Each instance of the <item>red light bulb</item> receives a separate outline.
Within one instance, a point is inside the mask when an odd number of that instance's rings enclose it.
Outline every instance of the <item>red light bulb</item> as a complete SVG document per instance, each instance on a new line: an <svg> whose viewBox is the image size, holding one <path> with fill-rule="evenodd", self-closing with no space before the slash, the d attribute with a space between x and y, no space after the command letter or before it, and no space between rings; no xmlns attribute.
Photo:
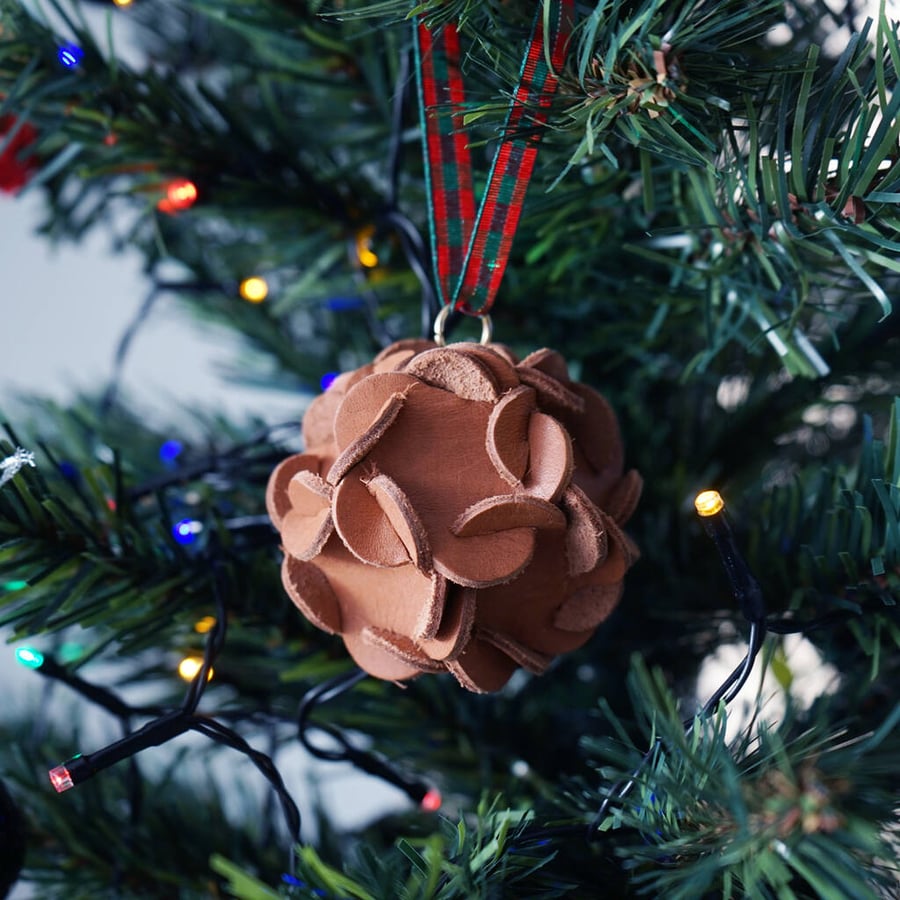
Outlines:
<svg viewBox="0 0 900 900"><path fill-rule="evenodd" d="M156 206L159 210L170 214L190 208L196 201L198 197L198 190L195 184L187 179L177 179L170 182L166 187L166 197L160 200Z"/></svg>
<svg viewBox="0 0 900 900"><path fill-rule="evenodd" d="M52 785L58 794L64 792L74 787L74 782L68 769L64 763L50 770L48 774Z"/></svg>
<svg viewBox="0 0 900 900"><path fill-rule="evenodd" d="M442 807L442 794L436 789L431 787L425 794L420 802L421 809L427 812L436 812Z"/></svg>

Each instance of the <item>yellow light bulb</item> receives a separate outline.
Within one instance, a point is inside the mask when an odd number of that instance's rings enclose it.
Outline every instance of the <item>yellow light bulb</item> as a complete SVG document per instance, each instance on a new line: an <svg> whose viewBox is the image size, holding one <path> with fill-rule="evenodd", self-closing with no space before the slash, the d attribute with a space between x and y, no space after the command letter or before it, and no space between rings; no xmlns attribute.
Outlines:
<svg viewBox="0 0 900 900"><path fill-rule="evenodd" d="M204 634L208 633L216 625L216 619L212 616L206 616L195 622L194 629L197 633Z"/></svg>
<svg viewBox="0 0 900 900"><path fill-rule="evenodd" d="M251 303L260 303L264 301L268 295L269 289L267 282L261 277L254 276L244 279L239 286L239 292L242 298Z"/></svg>
<svg viewBox="0 0 900 900"><path fill-rule="evenodd" d="M721 496L716 490L707 490L698 494L694 502L696 511L700 517L709 517L714 516L723 510L725 505Z"/></svg>
<svg viewBox="0 0 900 900"><path fill-rule="evenodd" d="M357 235L356 242L356 247L358 259L361 265L366 268L373 268L377 266L379 262L378 256L371 248L371 242L375 232L374 226L368 226L360 231Z"/></svg>
<svg viewBox="0 0 900 900"><path fill-rule="evenodd" d="M132 0L113 0L114 5L121 7L125 7L131 5Z"/></svg>
<svg viewBox="0 0 900 900"><path fill-rule="evenodd" d="M186 681L192 681L202 668L203 660L198 657L190 656L184 658L179 664L178 669L178 673L181 678ZM213 676L213 669L210 668L207 678L208 682Z"/></svg>

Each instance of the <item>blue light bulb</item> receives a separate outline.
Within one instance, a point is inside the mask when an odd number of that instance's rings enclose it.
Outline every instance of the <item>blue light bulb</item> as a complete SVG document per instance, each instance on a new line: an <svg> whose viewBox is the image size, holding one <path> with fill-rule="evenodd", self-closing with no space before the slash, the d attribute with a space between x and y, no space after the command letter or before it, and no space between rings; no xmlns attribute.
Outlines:
<svg viewBox="0 0 900 900"><path fill-rule="evenodd" d="M179 544L188 545L195 542L199 533L203 527L199 521L191 519L182 519L173 526L172 531L173 537Z"/></svg>
<svg viewBox="0 0 900 900"><path fill-rule="evenodd" d="M323 392L327 391L339 374L336 372L327 372L320 378L320 387Z"/></svg>
<svg viewBox="0 0 900 900"><path fill-rule="evenodd" d="M59 47L57 54L57 58L62 65L67 68L72 69L79 65L83 57L83 50L75 44L66 44Z"/></svg>
<svg viewBox="0 0 900 900"><path fill-rule="evenodd" d="M170 463L175 461L182 452L183 448L183 444L179 441L174 439L165 441L160 447L159 452L160 459L165 463Z"/></svg>
<svg viewBox="0 0 900 900"><path fill-rule="evenodd" d="M58 466L58 470L62 476L71 482L76 483L80 480L80 473L76 465L69 461L65 460L59 462Z"/></svg>

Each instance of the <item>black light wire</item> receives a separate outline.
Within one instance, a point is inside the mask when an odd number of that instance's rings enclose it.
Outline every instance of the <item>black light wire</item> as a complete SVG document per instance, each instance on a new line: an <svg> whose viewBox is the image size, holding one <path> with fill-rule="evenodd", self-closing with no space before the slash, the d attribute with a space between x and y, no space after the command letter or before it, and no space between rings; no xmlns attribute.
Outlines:
<svg viewBox="0 0 900 900"><path fill-rule="evenodd" d="M416 803L421 803L431 789L426 782L405 775L382 757L354 746L340 730L328 724L319 722L313 723L310 719L311 715L324 704L351 690L369 676L366 672L357 667L347 673L343 673L313 688L304 696L297 713L298 736L301 743L310 754L319 759L335 762L340 761L348 762L361 771L381 779L397 787ZM310 739L310 729L322 731L338 744L341 749L328 749L319 746Z"/></svg>
<svg viewBox="0 0 900 900"><path fill-rule="evenodd" d="M716 547L732 588L732 592L749 626L748 649L742 660L708 699L697 714L683 723L686 737L691 734L698 719L705 719L714 713L721 703L726 706L734 700L748 681L768 633L787 634L802 633L861 615L861 610L840 610L802 623L768 617L761 587L738 547L724 507L720 512L703 519L705 528ZM604 799L588 828L587 841L595 840L601 824L611 804L622 801L633 789L641 772L661 745L661 740L657 739L638 764L629 779L616 783Z"/></svg>
<svg viewBox="0 0 900 900"><path fill-rule="evenodd" d="M709 717L723 703L726 707L737 696L749 679L769 627L763 593L760 585L739 549L723 503L715 513L702 515L704 527L715 546L732 589L732 593L749 625L748 648L742 660L707 700L696 715L682 722L686 738L691 735L697 721ZM634 788L641 773L662 744L662 738L657 738L627 779L614 784L603 800L588 827L586 837L589 842L596 839L601 825L612 803L623 801Z"/></svg>
<svg viewBox="0 0 900 900"><path fill-rule="evenodd" d="M118 717L126 730L132 715L154 713L157 717L136 731L128 733L120 740L92 754L75 757L63 765L73 773L73 782L77 784L110 765L124 759L134 762L134 754L148 747L161 744L189 730L195 731L246 756L267 780L278 798L292 843L300 841L301 815L272 758L251 746L242 736L215 719L196 712L203 695L213 663L223 648L227 630L227 613L224 597L224 562L215 554L211 562L213 573L213 591L217 620L208 635L201 666L189 684L182 702L178 709L166 711L155 707L132 707L107 688L91 684L47 657L38 671L49 677L60 680L87 699ZM132 818L136 817L140 804L140 795L133 795ZM294 866L293 848L290 859L291 871Z"/></svg>

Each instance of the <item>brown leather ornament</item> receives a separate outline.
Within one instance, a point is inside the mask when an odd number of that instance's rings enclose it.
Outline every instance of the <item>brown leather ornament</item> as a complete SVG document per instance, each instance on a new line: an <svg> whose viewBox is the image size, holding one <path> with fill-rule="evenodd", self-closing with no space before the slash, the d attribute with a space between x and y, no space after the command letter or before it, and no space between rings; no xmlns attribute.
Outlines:
<svg viewBox="0 0 900 900"><path fill-rule="evenodd" d="M284 544L283 582L293 602L316 627L341 635L356 664L378 678L400 681L425 672L450 671L466 689L483 692L500 689L518 666L539 674L560 654L583 645L620 600L625 572L639 556L636 547L620 528L635 508L641 489L641 477L633 470L623 474L623 449L614 412L599 392L569 379L564 359L552 350L539 350L519 362L503 345L462 343L441 347L427 340L409 340L392 344L365 367L342 375L311 404L302 424L306 452L286 458L273 472L267 490L267 508Z"/></svg>

